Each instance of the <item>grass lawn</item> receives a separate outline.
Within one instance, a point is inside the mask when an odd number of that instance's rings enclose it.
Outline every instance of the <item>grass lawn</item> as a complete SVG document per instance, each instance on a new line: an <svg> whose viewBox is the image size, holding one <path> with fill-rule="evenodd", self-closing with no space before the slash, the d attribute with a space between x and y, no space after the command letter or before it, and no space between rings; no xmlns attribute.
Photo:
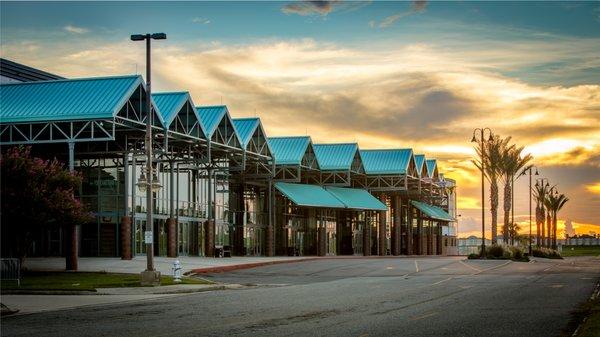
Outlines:
<svg viewBox="0 0 600 337"><path fill-rule="evenodd" d="M561 254L563 257L578 256L600 256L600 246L563 246Z"/></svg>
<svg viewBox="0 0 600 337"><path fill-rule="evenodd" d="M1 286L2 290L14 289L27 290L82 290L93 291L97 288L136 287L140 287L140 275L134 274L104 273L100 272L27 272L22 276L20 288L15 281L2 281ZM179 284L211 284L212 282L205 280L193 278L183 278ZM171 276L161 276L161 285L171 285L175 284Z"/></svg>
<svg viewBox="0 0 600 337"><path fill-rule="evenodd" d="M579 337L596 337L600 336L600 297L594 301L595 302L590 303L590 314L585 322L581 327L576 336Z"/></svg>

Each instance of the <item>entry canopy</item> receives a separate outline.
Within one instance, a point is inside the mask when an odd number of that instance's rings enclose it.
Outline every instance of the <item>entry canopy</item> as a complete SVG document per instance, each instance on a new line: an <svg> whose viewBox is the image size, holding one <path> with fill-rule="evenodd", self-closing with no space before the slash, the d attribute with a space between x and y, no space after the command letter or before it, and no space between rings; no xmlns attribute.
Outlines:
<svg viewBox="0 0 600 337"><path fill-rule="evenodd" d="M325 187L326 191L332 194L343 203L345 204L346 208L354 209L367 210L373 210L386 211L387 209L386 205L372 195L368 191L361 189L348 188L334 187Z"/></svg>
<svg viewBox="0 0 600 337"><path fill-rule="evenodd" d="M383 211L387 210L387 206L374 197L366 190L360 189L333 187L323 187L315 185L290 183L276 182L274 187L278 190L295 204L299 206L319 207L330 208L343 208L361 210L379 210Z"/></svg>
<svg viewBox="0 0 600 337"><path fill-rule="evenodd" d="M455 220L444 210L442 208L425 203L416 201L411 201L413 206L414 206L429 217L436 220L445 221L449 222Z"/></svg>
<svg viewBox="0 0 600 337"><path fill-rule="evenodd" d="M273 186L278 190L295 204L299 206L324 207L327 208L345 208L345 205L333 195L321 187L316 185L300 184L277 182Z"/></svg>

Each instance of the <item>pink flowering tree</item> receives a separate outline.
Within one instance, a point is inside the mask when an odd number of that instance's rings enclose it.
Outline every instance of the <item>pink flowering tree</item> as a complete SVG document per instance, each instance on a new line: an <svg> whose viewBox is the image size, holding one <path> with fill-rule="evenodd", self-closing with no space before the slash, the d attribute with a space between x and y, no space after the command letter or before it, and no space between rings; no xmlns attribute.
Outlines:
<svg viewBox="0 0 600 337"><path fill-rule="evenodd" d="M32 157L30 147L12 147L0 156L0 183L1 195L0 220L2 248L2 255L17 257L23 260L26 256L32 244L34 234L42 229L63 227L68 234L69 228L90 221L92 216L75 196L75 192L80 186L81 178L79 174L70 172L57 160L48 160Z"/></svg>

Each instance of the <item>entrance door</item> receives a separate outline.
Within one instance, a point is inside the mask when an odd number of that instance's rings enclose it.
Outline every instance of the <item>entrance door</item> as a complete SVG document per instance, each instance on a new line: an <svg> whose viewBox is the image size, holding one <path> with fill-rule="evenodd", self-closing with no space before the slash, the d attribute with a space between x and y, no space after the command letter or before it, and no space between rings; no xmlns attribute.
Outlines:
<svg viewBox="0 0 600 337"><path fill-rule="evenodd" d="M190 226L189 222L179 222L178 225L178 253L179 255L183 255L185 256L189 254L189 246Z"/></svg>

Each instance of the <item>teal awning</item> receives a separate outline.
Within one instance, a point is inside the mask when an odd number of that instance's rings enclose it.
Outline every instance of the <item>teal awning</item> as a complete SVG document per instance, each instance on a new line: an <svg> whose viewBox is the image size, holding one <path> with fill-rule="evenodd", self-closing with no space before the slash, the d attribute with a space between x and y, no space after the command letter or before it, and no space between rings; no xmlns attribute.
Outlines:
<svg viewBox="0 0 600 337"><path fill-rule="evenodd" d="M411 201L413 206L414 206L422 212L428 217L436 220L447 221L449 222L454 220L446 211L439 207L431 205L426 203L415 201Z"/></svg>
<svg viewBox="0 0 600 337"><path fill-rule="evenodd" d="M386 211L387 209L386 205L381 202L367 191L362 189L347 188L333 187L325 187L326 191L333 195L343 203L346 207L350 209L367 210L373 210Z"/></svg>
<svg viewBox="0 0 600 337"><path fill-rule="evenodd" d="M330 208L345 208L345 205L333 195L321 187L316 185L301 184L277 182L273 186L278 190L295 204L299 206L321 207Z"/></svg>

